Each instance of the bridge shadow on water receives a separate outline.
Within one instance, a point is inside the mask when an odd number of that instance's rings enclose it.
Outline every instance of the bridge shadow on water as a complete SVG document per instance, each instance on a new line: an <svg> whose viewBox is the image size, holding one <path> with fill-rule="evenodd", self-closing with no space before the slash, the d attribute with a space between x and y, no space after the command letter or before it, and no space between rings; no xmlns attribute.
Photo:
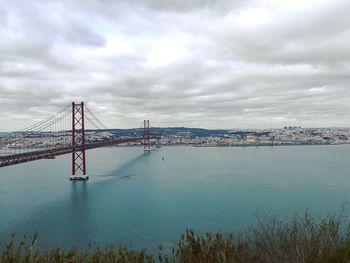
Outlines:
<svg viewBox="0 0 350 263"><path fill-rule="evenodd" d="M144 159L149 158L151 153L149 152L143 152L143 153L136 156L136 157L129 160L117 168L105 174L101 175L92 175L91 178L94 183L97 183L102 182L109 179L130 179L135 175L128 173L127 173L129 169L137 163Z"/></svg>

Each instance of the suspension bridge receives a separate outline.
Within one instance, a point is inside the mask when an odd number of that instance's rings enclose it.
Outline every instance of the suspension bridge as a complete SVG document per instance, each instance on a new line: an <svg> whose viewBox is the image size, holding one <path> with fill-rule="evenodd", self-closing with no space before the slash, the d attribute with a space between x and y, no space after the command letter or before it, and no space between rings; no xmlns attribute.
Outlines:
<svg viewBox="0 0 350 263"><path fill-rule="evenodd" d="M158 139L158 136L150 132L150 121L145 119L139 133L136 133L132 136L111 136L113 137L96 136L96 131L104 132L108 129L83 102L79 103L72 102L72 104L67 106L58 112L52 115L47 118L32 125L23 130L9 134L0 138L0 155L0 167L4 167L42 159L53 159L57 156L65 154L72 154L72 171L71 180L86 180L89 178L86 174L86 151L92 149L102 147L119 145L124 143L137 142L142 143L144 152L149 152L151 148L151 139ZM87 125L93 128L94 133L87 129Z"/></svg>

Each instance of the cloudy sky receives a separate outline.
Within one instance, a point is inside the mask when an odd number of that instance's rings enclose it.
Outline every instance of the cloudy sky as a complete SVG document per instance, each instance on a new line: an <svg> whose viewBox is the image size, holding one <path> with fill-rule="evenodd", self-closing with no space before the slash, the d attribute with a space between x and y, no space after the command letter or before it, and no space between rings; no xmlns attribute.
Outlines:
<svg viewBox="0 0 350 263"><path fill-rule="evenodd" d="M20 129L59 110L73 101L85 101L107 127L140 127L144 118L150 119L153 126L183 126L213 128L256 128L279 127L286 125L300 125L305 127L350 126L350 0L232 0L222 1L200 0L124 0L76 0L58 1L0 0L0 131Z"/></svg>

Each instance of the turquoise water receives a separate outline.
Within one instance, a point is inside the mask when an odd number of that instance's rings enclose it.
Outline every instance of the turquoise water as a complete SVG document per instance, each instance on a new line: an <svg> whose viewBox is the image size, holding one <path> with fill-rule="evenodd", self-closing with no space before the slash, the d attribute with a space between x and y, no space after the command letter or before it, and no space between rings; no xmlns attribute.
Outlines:
<svg viewBox="0 0 350 263"><path fill-rule="evenodd" d="M169 249L179 238L186 228L192 228L199 231L238 231L253 224L255 220L253 214L258 210L263 213L272 212L283 217L309 207L317 216L339 211L341 204L350 209L350 145L342 146L309 146L287 147L230 148L163 147L145 155L140 147L95 149L87 152L90 180L86 182L69 182L71 155L61 156L53 160L42 160L0 169L0 243L3 244L14 232L18 237L39 231L39 246L52 247L56 246L86 248L89 242L96 242L101 245L118 244L122 243L133 248L148 248L153 251L160 244Z"/></svg>

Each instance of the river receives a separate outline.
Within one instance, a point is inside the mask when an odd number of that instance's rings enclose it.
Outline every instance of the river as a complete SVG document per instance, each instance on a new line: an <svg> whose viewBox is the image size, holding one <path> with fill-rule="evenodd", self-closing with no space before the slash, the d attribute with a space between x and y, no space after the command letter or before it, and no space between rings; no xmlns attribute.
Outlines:
<svg viewBox="0 0 350 263"><path fill-rule="evenodd" d="M169 248L176 243L187 227L201 232L218 230L236 232L255 224L255 212L278 214L282 217L287 217L298 211L308 208L315 214L320 216L339 211L342 205L349 209L350 191L350 145L340 146L305 146L230 148L213 148L177 146L155 149L145 155L141 147L123 147L94 149L87 152L87 168L90 179L86 182L72 182L68 180L71 170L71 155L60 156L55 159L36 161L0 169L0 244L8 240L13 232L18 237L39 231L39 247L61 247L66 248L74 246L80 249L87 248L89 241L103 246L124 244L133 248L147 248L153 252L159 245Z"/></svg>

